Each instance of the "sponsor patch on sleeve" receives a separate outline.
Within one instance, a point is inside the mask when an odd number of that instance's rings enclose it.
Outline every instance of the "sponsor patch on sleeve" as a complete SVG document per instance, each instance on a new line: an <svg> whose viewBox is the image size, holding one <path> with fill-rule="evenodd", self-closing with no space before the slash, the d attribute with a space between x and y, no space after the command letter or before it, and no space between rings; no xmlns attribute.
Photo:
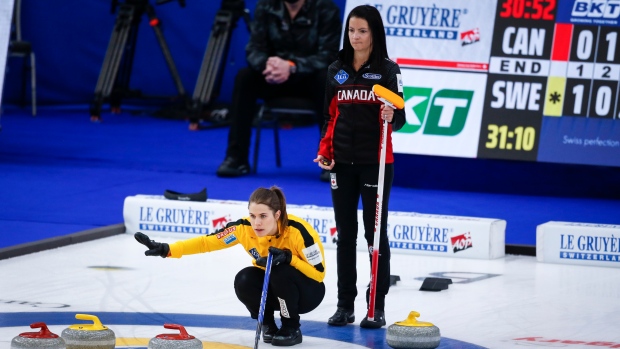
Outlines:
<svg viewBox="0 0 620 349"><path fill-rule="evenodd" d="M236 226L231 226L233 227L229 227L224 230L216 235L217 239L221 239L225 237L229 234L230 234L236 230Z"/></svg>
<svg viewBox="0 0 620 349"><path fill-rule="evenodd" d="M233 234L226 236L223 240L226 245L230 244L237 240L236 236Z"/></svg>
<svg viewBox="0 0 620 349"><path fill-rule="evenodd" d="M397 81L398 87L398 92L400 92L402 93L404 88L403 85L402 75L400 74L396 74Z"/></svg>
<svg viewBox="0 0 620 349"><path fill-rule="evenodd" d="M310 264L315 265L322 263L323 259L319 246L316 243L302 250L302 251Z"/></svg>

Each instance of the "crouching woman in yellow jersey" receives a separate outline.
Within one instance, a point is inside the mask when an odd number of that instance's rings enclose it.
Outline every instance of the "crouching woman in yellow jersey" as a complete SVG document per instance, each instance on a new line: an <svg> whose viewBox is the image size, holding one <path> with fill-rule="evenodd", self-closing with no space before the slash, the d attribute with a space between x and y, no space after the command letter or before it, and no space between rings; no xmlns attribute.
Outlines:
<svg viewBox="0 0 620 349"><path fill-rule="evenodd" d="M302 342L302 335L300 329L300 315L314 310L321 302L325 293L323 281L325 273L324 250L318 234L305 220L287 213L284 195L280 188L274 186L268 189L259 187L252 193L249 200L249 216L227 224L225 228L218 230L211 234L169 244L152 241L147 236L139 232L135 234L137 240L149 248L144 255L178 258L185 255L215 251L240 244L251 257L253 266L244 268L236 275L234 285L237 297L248 309L252 318L257 319L258 315L265 271L266 256L271 252L273 257L262 329L264 342L279 346L291 346ZM280 309L281 329L277 327L273 314L276 309Z"/></svg>

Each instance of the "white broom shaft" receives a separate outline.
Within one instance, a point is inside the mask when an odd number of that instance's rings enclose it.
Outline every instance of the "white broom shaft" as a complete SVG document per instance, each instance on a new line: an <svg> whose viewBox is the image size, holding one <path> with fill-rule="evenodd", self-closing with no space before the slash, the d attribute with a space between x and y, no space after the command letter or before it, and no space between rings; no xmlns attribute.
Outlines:
<svg viewBox="0 0 620 349"><path fill-rule="evenodd" d="M380 234L382 214L383 192L386 155L387 135L388 126L386 120L383 119L382 128L380 159L379 173L377 191L377 195L376 214L373 245L371 269L371 277L369 297L369 307L367 316L370 321L374 321L377 276L378 270L378 263L380 239Z"/></svg>

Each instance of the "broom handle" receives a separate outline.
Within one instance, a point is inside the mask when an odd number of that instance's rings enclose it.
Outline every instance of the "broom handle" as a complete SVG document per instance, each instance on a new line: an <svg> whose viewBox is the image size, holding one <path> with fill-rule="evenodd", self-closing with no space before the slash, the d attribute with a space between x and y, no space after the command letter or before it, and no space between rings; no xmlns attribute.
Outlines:
<svg viewBox="0 0 620 349"><path fill-rule="evenodd" d="M371 271L371 275L369 295L369 307L367 315L369 321L374 321L377 276L378 270L379 249L380 241L380 233L382 213L384 178L386 156L387 134L388 126L386 120L383 120L382 127L381 147L380 158L379 173L377 191L376 216L375 220L374 237L372 253Z"/></svg>
<svg viewBox="0 0 620 349"><path fill-rule="evenodd" d="M257 325L255 337L254 349L257 349L260 337L262 330L262 326L264 317L264 313L270 276L273 255L269 252L266 265L265 274L262 291L259 309Z"/></svg>

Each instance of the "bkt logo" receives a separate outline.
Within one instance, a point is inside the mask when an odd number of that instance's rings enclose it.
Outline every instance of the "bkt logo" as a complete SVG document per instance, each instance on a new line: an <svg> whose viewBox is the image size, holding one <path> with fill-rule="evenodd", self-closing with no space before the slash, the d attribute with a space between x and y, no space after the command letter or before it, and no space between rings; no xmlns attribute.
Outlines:
<svg viewBox="0 0 620 349"><path fill-rule="evenodd" d="M610 19L616 19L620 17L620 0L576 0L571 13L573 17L602 18Z"/></svg>
<svg viewBox="0 0 620 349"><path fill-rule="evenodd" d="M408 133L414 133L424 127L422 134L448 136L454 136L459 134L464 128L471 104L474 92L465 90L442 89L433 94L432 88L416 87L404 87L405 107L407 114L406 124L397 132Z"/></svg>

